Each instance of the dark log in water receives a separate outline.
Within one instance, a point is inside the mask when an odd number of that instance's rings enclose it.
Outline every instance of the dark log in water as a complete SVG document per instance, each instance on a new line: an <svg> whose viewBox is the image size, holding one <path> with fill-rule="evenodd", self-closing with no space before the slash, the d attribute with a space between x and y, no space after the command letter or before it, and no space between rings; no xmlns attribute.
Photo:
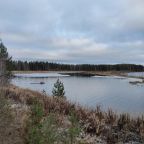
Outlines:
<svg viewBox="0 0 144 144"><path fill-rule="evenodd" d="M30 83L33 84L41 84L41 85L46 83L44 82L41 82L37 83Z"/></svg>

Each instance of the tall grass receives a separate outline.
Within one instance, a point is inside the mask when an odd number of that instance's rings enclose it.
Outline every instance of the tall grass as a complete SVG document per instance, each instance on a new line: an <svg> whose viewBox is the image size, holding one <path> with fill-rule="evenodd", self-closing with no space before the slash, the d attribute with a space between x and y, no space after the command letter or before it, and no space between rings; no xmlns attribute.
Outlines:
<svg viewBox="0 0 144 144"><path fill-rule="evenodd" d="M74 134L75 129L76 128L80 127L87 134L93 135L97 135L97 137L101 137L107 141L109 143L113 141L113 143L121 141L125 142L130 141L134 139L136 139L140 142L144 142L144 117L142 116L137 118L133 118L128 114L123 114L119 115L115 113L111 110L110 109L106 112L101 110L102 109L98 106L95 110L91 110L69 102L64 99L55 98L44 95L40 93L29 90L26 90L20 89L16 87L12 87L10 88L5 88L4 90L9 98L14 100L14 101L18 103L25 104L31 107L33 104L33 98L36 98L42 108L43 113L42 116L41 120L37 120L40 121L45 121L45 125L47 125L47 123L45 117L49 116L50 114L54 114L58 115L62 117L70 117L72 112L75 116L77 120L78 124L79 125L73 125L75 128L71 128L73 129L68 132L74 131L73 132L75 138L78 134ZM41 114L41 110L36 109L40 112ZM57 125L58 130L59 130L59 126ZM76 131L79 132L78 128ZM70 119L68 120L72 123Z"/></svg>
<svg viewBox="0 0 144 144"><path fill-rule="evenodd" d="M5 93L4 92L0 92L0 130L5 129L5 125L6 126L11 123L12 115L11 108L10 110L10 105L8 101L5 97Z"/></svg>
<svg viewBox="0 0 144 144"><path fill-rule="evenodd" d="M12 131L13 127L12 129L13 120L13 116L12 111L10 107L9 101L5 98L5 93L1 91L0 92L0 143L5 144L6 140L7 141L6 139L9 139L7 138L9 134L10 136Z"/></svg>

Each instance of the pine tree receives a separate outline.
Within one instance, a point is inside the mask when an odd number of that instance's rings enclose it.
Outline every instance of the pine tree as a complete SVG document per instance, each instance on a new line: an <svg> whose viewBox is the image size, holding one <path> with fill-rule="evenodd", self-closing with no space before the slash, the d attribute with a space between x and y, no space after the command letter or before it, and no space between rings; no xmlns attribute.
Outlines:
<svg viewBox="0 0 144 144"><path fill-rule="evenodd" d="M56 82L54 85L54 87L52 91L53 96L62 97L64 98L65 96L64 97L65 94L64 85L58 78Z"/></svg>
<svg viewBox="0 0 144 144"><path fill-rule="evenodd" d="M4 45L0 39L0 81L1 85L6 84L8 82L8 78L10 75L10 69L9 69L11 57L10 59L7 51L7 49Z"/></svg>

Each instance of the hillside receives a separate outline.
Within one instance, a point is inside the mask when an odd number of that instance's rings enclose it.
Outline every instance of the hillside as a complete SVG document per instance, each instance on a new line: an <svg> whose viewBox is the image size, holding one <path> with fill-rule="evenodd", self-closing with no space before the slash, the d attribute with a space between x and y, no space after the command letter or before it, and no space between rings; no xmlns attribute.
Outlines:
<svg viewBox="0 0 144 144"><path fill-rule="evenodd" d="M6 87L1 88L1 114L0 118L2 130L1 128L0 133L0 141L4 144L12 144L16 143L21 144L41 144L66 143L70 144L74 143L92 144L102 143L100 144L109 143L107 144L119 143L129 143L133 142L142 143L144 142L144 117L132 118L127 114L116 115L111 109L106 112L102 111L99 106L94 110L87 109L76 104L73 104L64 99L52 97L33 91L26 89L21 89L17 87L13 86Z"/></svg>

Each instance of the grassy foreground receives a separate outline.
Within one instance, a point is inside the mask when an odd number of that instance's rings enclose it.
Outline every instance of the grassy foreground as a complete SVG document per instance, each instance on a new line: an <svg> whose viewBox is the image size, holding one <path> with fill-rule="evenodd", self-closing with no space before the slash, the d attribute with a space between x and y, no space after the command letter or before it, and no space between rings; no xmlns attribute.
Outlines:
<svg viewBox="0 0 144 144"><path fill-rule="evenodd" d="M26 89L22 89L14 86L10 86L8 87L4 87L0 89L0 143L3 144L96 144L100 144L130 143L134 142L140 143L144 143L144 117L132 118L127 114L123 114L119 115L115 114L111 109L106 112L102 111L99 106L94 110L87 109L76 104L73 104L66 100L61 98L57 98L48 96L44 94Z"/></svg>

